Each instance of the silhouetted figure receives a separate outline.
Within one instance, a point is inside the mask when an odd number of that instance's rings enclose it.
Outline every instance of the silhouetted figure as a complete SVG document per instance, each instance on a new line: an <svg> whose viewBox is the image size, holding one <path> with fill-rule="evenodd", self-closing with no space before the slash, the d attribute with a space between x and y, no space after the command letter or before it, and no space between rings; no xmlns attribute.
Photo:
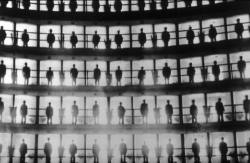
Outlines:
<svg viewBox="0 0 250 163"><path fill-rule="evenodd" d="M13 69L11 76L12 78L13 84L17 84L17 69Z"/></svg>
<svg viewBox="0 0 250 163"><path fill-rule="evenodd" d="M73 64L73 68L71 68L70 73L70 74L72 78L72 87L74 83L75 87L76 85L76 80L78 76L78 71L75 67L75 64Z"/></svg>
<svg viewBox="0 0 250 163"><path fill-rule="evenodd" d="M3 60L1 60L0 71L0 84L3 83L4 83L4 78L6 74L6 65L5 65Z"/></svg>
<svg viewBox="0 0 250 163"><path fill-rule="evenodd" d="M1 118L0 123L2 123L2 114L4 110L4 102L2 102L2 98L0 96L0 114Z"/></svg>
<svg viewBox="0 0 250 163"><path fill-rule="evenodd" d="M145 124L149 123L147 122L148 112L148 104L144 102L146 101L144 99L143 102L141 105L140 109L143 121L143 124L147 123ZM143 120L146 119L146 122Z"/></svg>
<svg viewBox="0 0 250 163"><path fill-rule="evenodd" d="M154 84L155 85L159 84L158 83L158 70L156 69L151 71L152 72L152 76Z"/></svg>
<svg viewBox="0 0 250 163"><path fill-rule="evenodd" d="M166 83L166 78L167 80L169 85L169 79L171 75L171 69L172 68L168 67L168 63L165 63L165 66L162 71L163 75L165 79L165 85Z"/></svg>
<svg viewBox="0 0 250 163"><path fill-rule="evenodd" d="M215 3L215 0L209 0L209 4L212 5L216 4Z"/></svg>
<svg viewBox="0 0 250 163"><path fill-rule="evenodd" d="M143 31L143 28L141 28L141 32L138 37L139 42L141 46L141 48L144 48L144 44L146 43L146 35Z"/></svg>
<svg viewBox="0 0 250 163"><path fill-rule="evenodd" d="M52 85L52 80L54 77L53 70L52 72L51 67L49 67L49 69L46 74L46 78L48 79L48 85Z"/></svg>
<svg viewBox="0 0 250 163"><path fill-rule="evenodd" d="M204 67L200 67L201 71L202 78L205 83L207 81L208 73L208 68L206 67L202 68Z"/></svg>
<svg viewBox="0 0 250 163"><path fill-rule="evenodd" d="M138 0L138 4L137 2L139 9L139 11L142 12L144 11L145 5L145 1L143 0Z"/></svg>
<svg viewBox="0 0 250 163"><path fill-rule="evenodd" d="M76 106L76 101L74 101L74 103L71 108L72 118L72 124L77 124L77 117L79 113L79 110L77 104Z"/></svg>
<svg viewBox="0 0 250 163"><path fill-rule="evenodd" d="M75 0L70 0L69 7L71 9L71 13L72 11L73 13L77 11L76 10L78 6L77 1Z"/></svg>
<svg viewBox="0 0 250 163"><path fill-rule="evenodd" d="M164 46L167 47L168 47L168 43L170 39L170 37L171 37L169 32L167 31L167 27L165 27L163 32L162 33L162 39L164 43Z"/></svg>
<svg viewBox="0 0 250 163"><path fill-rule="evenodd" d="M226 163L227 161L227 155L228 149L227 144L228 143L224 142L224 138L222 136L221 140L223 141L219 144L219 148L221 155L221 163Z"/></svg>
<svg viewBox="0 0 250 163"><path fill-rule="evenodd" d="M245 112L245 120L248 121L248 113L250 117L250 100L248 99L248 95L246 95L245 98L246 98L243 102L243 108Z"/></svg>
<svg viewBox="0 0 250 163"><path fill-rule="evenodd" d="M243 36L242 35L244 31L244 27L242 23L240 23L240 19L237 19L237 24L235 26L235 31L237 35L238 40L239 39L243 39Z"/></svg>
<svg viewBox="0 0 250 163"><path fill-rule="evenodd" d="M123 73L121 69L120 71L120 66L118 66L118 68L115 72L116 77L117 81L117 86L120 85L121 86L122 73Z"/></svg>
<svg viewBox="0 0 250 163"><path fill-rule="evenodd" d="M20 154L20 163L25 163L25 155L26 155L28 150L27 145L26 143L25 145L25 140L24 139L22 140L23 142L20 146L19 150Z"/></svg>
<svg viewBox="0 0 250 163"><path fill-rule="evenodd" d="M97 143L96 144L97 140L95 140L95 144L93 144L92 151L94 158L94 163L99 163L99 156L100 148L98 144Z"/></svg>
<svg viewBox="0 0 250 163"><path fill-rule="evenodd" d="M167 10L169 4L168 0L161 0L161 4L160 2L162 9L163 10Z"/></svg>
<svg viewBox="0 0 250 163"><path fill-rule="evenodd" d="M240 59L237 64L238 69L240 73L240 77L241 79L245 78L246 63L243 59L242 55L241 57L240 55Z"/></svg>
<svg viewBox="0 0 250 163"><path fill-rule="evenodd" d="M169 143L167 145L167 149L168 159L168 163L173 163L173 159L174 149L173 145L171 143L171 139L169 139Z"/></svg>
<svg viewBox="0 0 250 163"><path fill-rule="evenodd" d="M98 49L98 45L100 41L101 38L98 34L97 36L97 31L95 31L95 35L94 33L92 41L94 45L94 49Z"/></svg>
<svg viewBox="0 0 250 163"><path fill-rule="evenodd" d="M22 35L23 47L28 47L29 38L29 34L27 33L27 29L25 29L23 34Z"/></svg>
<svg viewBox="0 0 250 163"><path fill-rule="evenodd" d="M120 120L122 120L122 124L124 124L124 118L126 110L125 109L122 105L122 102L120 102L120 106L118 107L118 111L119 123L120 125Z"/></svg>
<svg viewBox="0 0 250 163"><path fill-rule="evenodd" d="M77 152L77 147L74 143L74 140L72 140L72 144L70 145L69 152L71 155L71 159L70 157L71 162L69 163L75 163L75 156Z"/></svg>
<svg viewBox="0 0 250 163"><path fill-rule="evenodd" d="M144 80L146 76L146 72L142 66L140 71L139 69L138 75L139 83L139 85L144 85Z"/></svg>
<svg viewBox="0 0 250 163"><path fill-rule="evenodd" d="M218 117L218 122L224 122L224 119L223 114L225 110L224 107L223 103L221 101L221 97L220 99L219 97L218 102L216 102L216 109Z"/></svg>
<svg viewBox="0 0 250 163"><path fill-rule="evenodd" d="M148 159L149 149L144 140L144 145L142 147L143 163L148 163Z"/></svg>
<svg viewBox="0 0 250 163"><path fill-rule="evenodd" d="M193 0L183 0L185 4L186 8L190 8Z"/></svg>
<svg viewBox="0 0 250 163"><path fill-rule="evenodd" d="M49 48L53 48L53 44L55 41L55 36L52 32L52 29L50 29L50 32L47 36L47 41L49 45Z"/></svg>
<svg viewBox="0 0 250 163"><path fill-rule="evenodd" d="M196 72L194 67L192 67L192 63L189 63L189 66L187 70L187 74L189 77L189 83L194 83L194 79L195 73Z"/></svg>
<svg viewBox="0 0 250 163"><path fill-rule="evenodd" d="M4 31L3 26L1 26L0 33L0 45L4 45L4 41L5 41L7 35L5 29Z"/></svg>
<svg viewBox="0 0 250 163"><path fill-rule="evenodd" d="M46 163L51 163L51 158L52 150L52 146L50 142L49 143L50 139L51 138L48 138L48 142L46 143L44 147L44 151L46 158Z"/></svg>
<svg viewBox="0 0 250 163"><path fill-rule="evenodd" d="M72 36L70 37L70 41L72 45L72 49L75 48L76 48L76 44L78 43L78 39L76 35L75 36L75 32L72 32Z"/></svg>
<svg viewBox="0 0 250 163"><path fill-rule="evenodd" d="M195 100L192 100L192 105L190 107L190 114L192 118L192 123L197 123L198 107L197 109L197 106L195 104Z"/></svg>
<svg viewBox="0 0 250 163"><path fill-rule="evenodd" d="M22 2L24 9L24 10L28 11L30 7L30 0L23 0L23 4Z"/></svg>
<svg viewBox="0 0 250 163"><path fill-rule="evenodd" d="M49 12L52 12L54 7L54 0L47 0L46 5Z"/></svg>
<svg viewBox="0 0 250 163"><path fill-rule="evenodd" d="M7 5L9 0L0 0L1 8L1 9L5 9Z"/></svg>
<svg viewBox="0 0 250 163"><path fill-rule="evenodd" d="M119 29L117 33L115 36L115 42L117 45L117 49L121 49L121 45L123 41L123 39L122 34L121 36Z"/></svg>
<svg viewBox="0 0 250 163"><path fill-rule="evenodd" d="M98 106L97 101L95 101L95 105L93 107L93 112L94 120L94 124L99 124L99 104Z"/></svg>
<svg viewBox="0 0 250 163"><path fill-rule="evenodd" d="M96 65L96 68L94 70L94 76L95 82L95 86L99 86L99 81L101 76L101 72L99 68L98 69L98 65Z"/></svg>
<svg viewBox="0 0 250 163"><path fill-rule="evenodd" d="M115 0L114 7L114 8L116 11L116 12L120 13L122 9L122 1L120 0Z"/></svg>
<svg viewBox="0 0 250 163"><path fill-rule="evenodd" d="M24 79L24 85L27 84L25 85L29 85L30 72L30 68L28 67L26 61L25 63L25 67L23 67L22 72Z"/></svg>
<svg viewBox="0 0 250 163"><path fill-rule="evenodd" d="M195 35L194 31L193 31L191 26L190 26L188 31L187 32L186 39L187 37L188 43L189 45L194 44L193 39L194 41Z"/></svg>
<svg viewBox="0 0 250 163"><path fill-rule="evenodd" d="M200 155L199 157L200 150L200 146L197 142L197 140L195 137L194 141L195 141L192 145L192 151L194 155L194 162L196 163L200 163Z"/></svg>
<svg viewBox="0 0 250 163"><path fill-rule="evenodd" d="M120 144L119 149L121 157L121 163L126 163L126 159L127 147L125 143L123 143L123 139L122 138L122 143Z"/></svg>
<svg viewBox="0 0 250 163"><path fill-rule="evenodd" d="M172 124L172 121L173 109L172 105L171 105L169 100L167 100L167 105L165 107L165 112L167 116L167 122L168 124Z"/></svg>
<svg viewBox="0 0 250 163"><path fill-rule="evenodd" d="M99 0L93 0L92 3L92 7L95 13L97 13L99 11L100 5Z"/></svg>
<svg viewBox="0 0 250 163"><path fill-rule="evenodd" d="M63 85L65 80L65 72L64 71L60 71L59 74L60 81L61 85Z"/></svg>
<svg viewBox="0 0 250 163"><path fill-rule="evenodd" d="M28 108L26 104L26 101L23 101L23 105L21 106L20 111L22 117L21 122L21 124L26 124L26 117L28 113Z"/></svg>
<svg viewBox="0 0 250 163"><path fill-rule="evenodd" d="M211 42L212 42L216 41L214 42L218 41L216 40L217 32L216 28L212 25L210 25L209 34L208 34L211 40Z"/></svg>
<svg viewBox="0 0 250 163"><path fill-rule="evenodd" d="M52 119L54 112L52 106L51 108L51 104L49 101L49 105L46 109L47 123L48 124L52 124Z"/></svg>
<svg viewBox="0 0 250 163"><path fill-rule="evenodd" d="M247 151L249 159L248 157L248 163L250 160L250 137L249 140L246 144Z"/></svg>
<svg viewBox="0 0 250 163"><path fill-rule="evenodd" d="M215 81L219 81L220 69L219 65L217 65L217 61L214 61L214 65L212 67L212 74L214 75L215 79Z"/></svg>

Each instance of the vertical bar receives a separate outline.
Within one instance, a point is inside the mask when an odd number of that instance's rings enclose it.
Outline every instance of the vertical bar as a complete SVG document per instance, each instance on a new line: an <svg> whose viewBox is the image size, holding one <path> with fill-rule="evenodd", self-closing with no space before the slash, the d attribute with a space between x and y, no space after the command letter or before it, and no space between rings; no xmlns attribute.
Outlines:
<svg viewBox="0 0 250 163"><path fill-rule="evenodd" d="M211 147L210 140L210 135L208 131L207 134L207 143L209 148L209 152ZM208 163L212 163L212 157L208 157Z"/></svg>
<svg viewBox="0 0 250 163"><path fill-rule="evenodd" d="M133 85L133 67L132 63L133 61L131 59L130 64L130 73L131 79L130 77L131 81L131 85Z"/></svg>
<svg viewBox="0 0 250 163"><path fill-rule="evenodd" d="M35 150L34 153L35 151L34 156L34 163L38 163L38 134L36 134L35 137Z"/></svg>
<svg viewBox="0 0 250 163"><path fill-rule="evenodd" d="M87 124L87 111L86 108L87 110L86 106L87 108L86 103L86 97L84 97L84 124Z"/></svg>
<svg viewBox="0 0 250 163"><path fill-rule="evenodd" d="M87 153L87 148L86 141L87 143L86 138L86 133L84 136L84 163L87 163L87 157L86 159Z"/></svg>
<svg viewBox="0 0 250 163"><path fill-rule="evenodd" d="M107 109L108 109L108 111L110 111L110 97L107 97ZM108 119L108 124L110 124L110 120ZM107 117L108 118L108 117Z"/></svg>
<svg viewBox="0 0 250 163"><path fill-rule="evenodd" d="M64 45L63 44L62 38L63 34L63 25L60 25L60 35L61 39L60 37L61 41L61 47L59 48L63 48Z"/></svg>
<svg viewBox="0 0 250 163"><path fill-rule="evenodd" d="M37 60L37 85L40 85L40 60Z"/></svg>
<svg viewBox="0 0 250 163"><path fill-rule="evenodd" d="M16 22L13 22L14 30L13 32L15 33L13 33L14 39L13 41L16 42L14 41L16 37L18 37L16 34L16 30L17 32L16 27ZM13 42L13 47L15 45ZM17 47L17 44L16 45Z"/></svg>
<svg viewBox="0 0 250 163"><path fill-rule="evenodd" d="M133 97L131 97L131 102L132 116L132 124L134 124L134 114L133 101Z"/></svg>
<svg viewBox="0 0 250 163"><path fill-rule="evenodd" d="M155 72L156 69L156 60L154 58L153 63L153 68Z"/></svg>
<svg viewBox="0 0 250 163"><path fill-rule="evenodd" d="M183 124L183 116L182 103L182 95L180 95L178 96L179 106L179 112L180 124Z"/></svg>
<svg viewBox="0 0 250 163"><path fill-rule="evenodd" d="M156 109L158 105L157 104L157 96L154 96L155 106Z"/></svg>
<svg viewBox="0 0 250 163"><path fill-rule="evenodd" d="M232 70L231 69L230 56L229 52L228 54L227 52L227 59L228 71L229 79L233 79L233 72L231 73Z"/></svg>
<svg viewBox="0 0 250 163"><path fill-rule="evenodd" d="M186 163L185 154L185 145L184 134L181 134L181 143L182 157L182 163Z"/></svg>
<svg viewBox="0 0 250 163"><path fill-rule="evenodd" d="M208 93L204 93L205 107L207 108L208 107L207 94ZM206 117L206 123L208 123L208 119ZM208 115L204 116L207 117L207 116ZM206 114L206 113L205 112L205 114Z"/></svg>
<svg viewBox="0 0 250 163"><path fill-rule="evenodd" d="M175 23L176 37L176 46L179 46L179 28L178 23Z"/></svg>
<svg viewBox="0 0 250 163"><path fill-rule="evenodd" d="M63 60L61 60L61 70L63 73Z"/></svg>
<svg viewBox="0 0 250 163"><path fill-rule="evenodd" d="M36 96L36 120L35 124L38 125L39 123L39 114L40 100L40 96Z"/></svg>
<svg viewBox="0 0 250 163"><path fill-rule="evenodd" d="M132 5L131 1L133 0L128 0L129 4L128 2L129 8L129 12L133 11L132 10Z"/></svg>
<svg viewBox="0 0 250 163"><path fill-rule="evenodd" d="M227 23L226 17L224 17L224 21L225 33L225 39L228 40L228 36Z"/></svg>
<svg viewBox="0 0 250 163"><path fill-rule="evenodd" d="M13 110L15 107L15 94L13 94L12 104ZM15 118L17 117L15 117L13 118L12 119L12 123L14 123L13 119ZM16 122L15 121L15 123L16 123Z"/></svg>
<svg viewBox="0 0 250 163"><path fill-rule="evenodd" d="M129 29L130 41L130 48L132 48L133 47L132 42L133 42L132 37L132 27L133 26L129 25Z"/></svg>
<svg viewBox="0 0 250 163"><path fill-rule="evenodd" d="M11 133L11 138L10 147L13 148L13 133ZM11 156L10 154L10 162L8 163L13 163L13 158L14 152Z"/></svg>
<svg viewBox="0 0 250 163"><path fill-rule="evenodd" d="M177 61L177 74L178 80L178 84L181 84L181 69L180 58L178 58Z"/></svg>
<svg viewBox="0 0 250 163"><path fill-rule="evenodd" d="M15 71L16 67L16 58L13 58L13 73ZM13 79L12 83L15 84L15 81ZM17 73L17 72L16 71L16 73ZM17 79L16 78L16 80L17 80Z"/></svg>
<svg viewBox="0 0 250 163"><path fill-rule="evenodd" d="M40 12L40 0L37 0L37 11Z"/></svg>
<svg viewBox="0 0 250 163"><path fill-rule="evenodd" d="M155 34L155 24L152 24L153 33L153 37Z"/></svg>
<svg viewBox="0 0 250 163"><path fill-rule="evenodd" d="M178 8L177 1L179 0L174 0L174 8L177 9Z"/></svg>
<svg viewBox="0 0 250 163"><path fill-rule="evenodd" d="M109 26L106 26L106 38L108 42L109 39Z"/></svg>
<svg viewBox="0 0 250 163"><path fill-rule="evenodd" d="M62 134L60 134L60 146L62 146Z"/></svg>
<svg viewBox="0 0 250 163"><path fill-rule="evenodd" d="M110 73L110 61L107 61L107 73Z"/></svg>
<svg viewBox="0 0 250 163"><path fill-rule="evenodd" d="M40 25L37 25L37 48L40 48Z"/></svg>
<svg viewBox="0 0 250 163"><path fill-rule="evenodd" d="M133 159L132 163L135 163L135 137L133 133L132 137L133 149Z"/></svg>
<svg viewBox="0 0 250 163"><path fill-rule="evenodd" d="M201 34L203 29L202 21L203 20L199 19L200 32ZM197 3L198 3L198 2L197 1Z"/></svg>
<svg viewBox="0 0 250 163"><path fill-rule="evenodd" d="M239 163L238 156L237 142L236 133L236 131L233 131L234 144L235 158L235 163Z"/></svg>
<svg viewBox="0 0 250 163"><path fill-rule="evenodd" d="M231 104L232 108L232 112L233 118L232 117L234 123L236 120L236 114L234 100L233 93L234 92L230 91Z"/></svg>
<svg viewBox="0 0 250 163"><path fill-rule="evenodd" d="M86 26L83 26L84 30L83 28L84 32L83 34L84 36L84 50L86 47ZM85 2L85 1L84 0L84 2Z"/></svg>
<svg viewBox="0 0 250 163"><path fill-rule="evenodd" d="M86 87L87 85L87 70L86 72L87 68L87 65L85 60L84 63L84 82Z"/></svg>
<svg viewBox="0 0 250 163"><path fill-rule="evenodd" d="M83 12L87 11L85 9L85 4L86 6L85 0L83 0Z"/></svg>
<svg viewBox="0 0 250 163"><path fill-rule="evenodd" d="M63 97L61 95L60 100L60 107L61 113L63 111L63 107L62 109L63 105ZM60 124L64 123L63 122L63 114L58 115L60 116Z"/></svg>

